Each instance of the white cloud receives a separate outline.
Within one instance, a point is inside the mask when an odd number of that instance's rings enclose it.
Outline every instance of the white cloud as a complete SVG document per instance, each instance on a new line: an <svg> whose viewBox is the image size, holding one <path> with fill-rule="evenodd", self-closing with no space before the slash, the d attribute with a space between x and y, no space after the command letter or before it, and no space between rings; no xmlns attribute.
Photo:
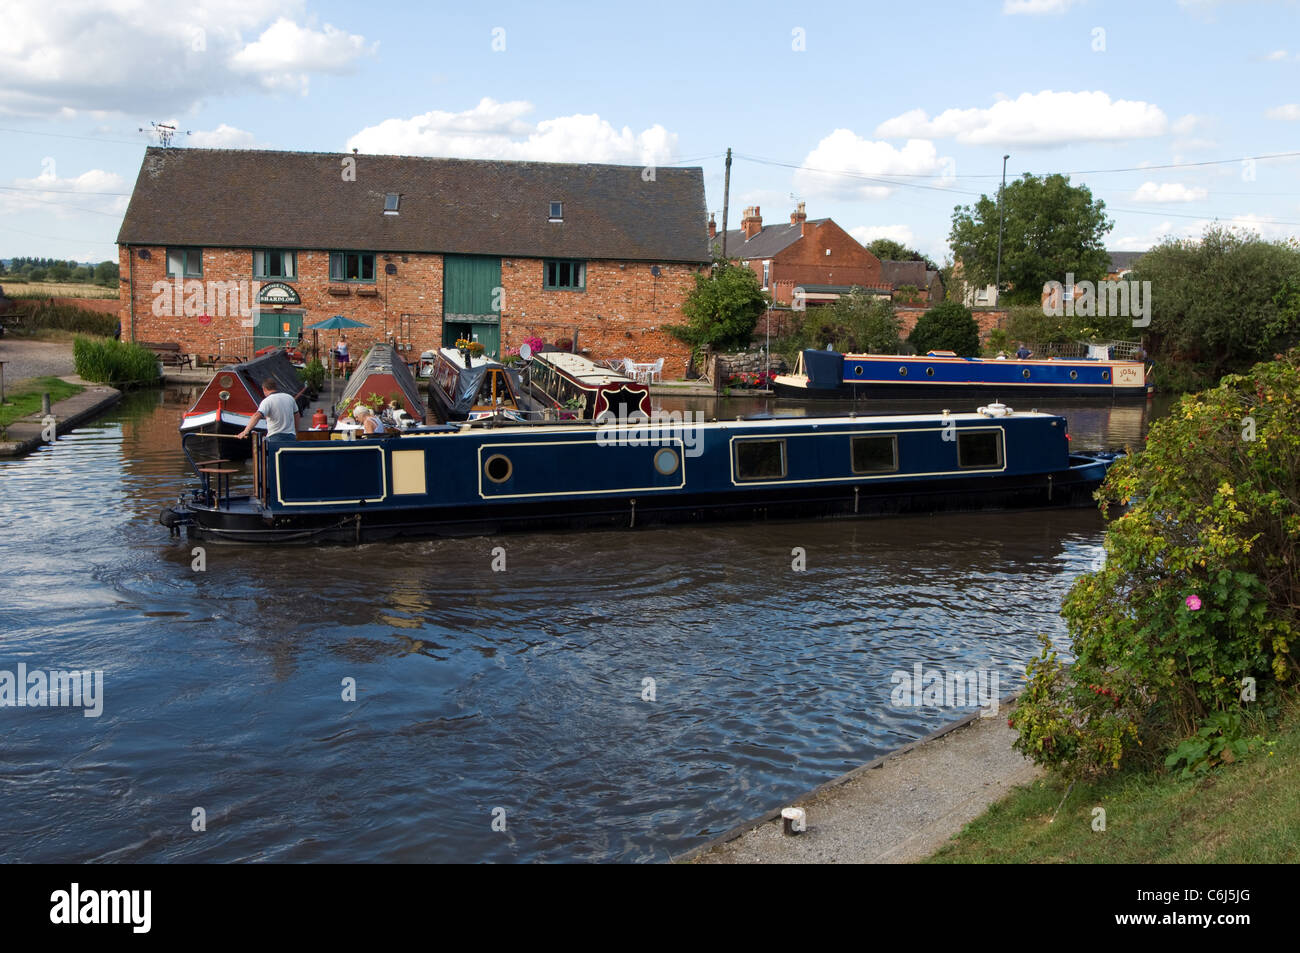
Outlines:
<svg viewBox="0 0 1300 953"><path fill-rule="evenodd" d="M130 186L119 174L99 169L92 169L73 177L59 177L52 167L35 178L15 178L12 183L16 190L0 190L0 212L13 213L33 210L62 219L72 218L84 211L106 215L120 215L125 212Z"/></svg>
<svg viewBox="0 0 1300 953"><path fill-rule="evenodd" d="M988 108L949 109L931 119L922 109L916 109L887 120L877 127L875 135L885 138L951 138L965 144L1059 145L1082 141L1118 141L1163 135L1170 130L1169 119L1159 107L1143 101L1113 100L1103 91L1061 92L1047 90L1037 93L1022 93L1017 99L998 102Z"/></svg>
<svg viewBox="0 0 1300 953"><path fill-rule="evenodd" d="M1288 57L1288 51L1284 50L1275 50L1265 55L1264 58L1267 61L1285 61Z"/></svg>
<svg viewBox="0 0 1300 953"><path fill-rule="evenodd" d="M349 71L353 62L361 56L375 51L377 44L367 46L364 37L346 32L328 24L320 31L307 28L281 17L265 30L258 39L239 50L228 61L234 71L258 77L263 86L270 89L288 88L306 90L309 73L340 73Z"/></svg>
<svg viewBox="0 0 1300 953"><path fill-rule="evenodd" d="M1186 202L1201 201L1208 197L1208 189L1196 187L1189 187L1181 183L1157 183L1148 181L1138 188L1133 196L1133 200L1140 202L1155 203Z"/></svg>
<svg viewBox="0 0 1300 953"><path fill-rule="evenodd" d="M216 129L207 131L193 131L180 145L201 148L251 149L255 147L256 141L253 133L222 123Z"/></svg>
<svg viewBox="0 0 1300 953"><path fill-rule="evenodd" d="M944 184L956 170L950 158L940 157L933 143L919 138L910 140L900 149L887 142L866 140L847 129L837 129L821 140L805 158L801 167L794 174L795 190L801 194L852 199L878 199L888 197L897 187L881 176L916 175L936 176L926 184Z"/></svg>
<svg viewBox="0 0 1300 953"><path fill-rule="evenodd" d="M1284 105L1268 109L1266 113L1266 118L1277 120L1295 121L1300 120L1300 104L1284 104Z"/></svg>
<svg viewBox="0 0 1300 953"><path fill-rule="evenodd" d="M1062 14L1080 0L1004 0L1002 13L1006 15L1029 15Z"/></svg>
<svg viewBox="0 0 1300 953"><path fill-rule="evenodd" d="M535 108L526 101L499 102L485 97L474 108L456 113L437 110L405 119L391 118L361 130L347 140L346 148L372 154L393 154L545 161L600 162L631 164L665 164L676 151L677 136L658 124L637 133L625 125L621 130L594 114L580 114L530 122L523 118Z"/></svg>
<svg viewBox="0 0 1300 953"><path fill-rule="evenodd" d="M912 229L906 225L878 225L876 226L858 226L848 229L849 234L857 241L864 246L877 239L884 238L893 240L912 248L915 238Z"/></svg>
<svg viewBox="0 0 1300 953"><path fill-rule="evenodd" d="M7 4L0 36L0 113L47 116L101 112L105 114L141 114L188 111L212 96L255 89L304 88L311 73L348 71L367 50L363 39L326 24L323 28L296 24L291 18L302 16L302 0L193 0L180 11L164 11L148 0L47 0L41 3ZM262 33L250 44L244 36Z"/></svg>

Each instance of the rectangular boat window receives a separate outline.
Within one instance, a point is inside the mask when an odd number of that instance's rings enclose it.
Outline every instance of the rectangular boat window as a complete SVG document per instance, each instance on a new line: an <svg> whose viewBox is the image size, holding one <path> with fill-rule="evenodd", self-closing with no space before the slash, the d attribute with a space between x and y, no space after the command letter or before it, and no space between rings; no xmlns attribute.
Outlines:
<svg viewBox="0 0 1300 953"><path fill-rule="evenodd" d="M787 465L785 440L742 440L735 444L735 458L737 480L754 480L785 479L787 472Z"/></svg>
<svg viewBox="0 0 1300 953"><path fill-rule="evenodd" d="M959 466L963 468L995 468L1002 465L1001 431L976 431L964 433L959 432L957 436Z"/></svg>
<svg viewBox="0 0 1300 953"><path fill-rule="evenodd" d="M857 474L891 472L898 470L897 451L897 435L884 435L880 436L857 436L852 438L852 471Z"/></svg>

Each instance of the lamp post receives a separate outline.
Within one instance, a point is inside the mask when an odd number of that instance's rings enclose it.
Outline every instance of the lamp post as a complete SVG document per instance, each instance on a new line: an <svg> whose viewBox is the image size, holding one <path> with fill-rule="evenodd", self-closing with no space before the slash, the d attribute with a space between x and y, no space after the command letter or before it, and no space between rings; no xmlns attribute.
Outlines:
<svg viewBox="0 0 1300 953"><path fill-rule="evenodd" d="M1000 265L1002 250L1004 213L1003 202L1003 195L1005 188L1006 164L1010 154L1003 156L1003 168L1001 185L999 191L998 205L999 211L999 225L996 268L995 273L995 296L994 305L998 304L1000 299Z"/></svg>

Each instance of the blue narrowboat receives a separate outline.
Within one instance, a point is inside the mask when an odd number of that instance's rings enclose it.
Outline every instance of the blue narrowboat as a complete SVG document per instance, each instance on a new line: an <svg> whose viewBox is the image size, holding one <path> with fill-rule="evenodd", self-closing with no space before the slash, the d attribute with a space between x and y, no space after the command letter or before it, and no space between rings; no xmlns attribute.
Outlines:
<svg viewBox="0 0 1300 953"><path fill-rule="evenodd" d="M185 526L190 538L244 542L353 541L409 536L490 534L511 530L638 527L662 523L843 517L970 510L1089 505L1115 455L1072 453L1063 417L993 405L976 413L702 421L678 413L523 426L445 425L351 441L257 438L250 492L234 496L194 468L203 485L159 517L176 534Z"/></svg>
<svg viewBox="0 0 1300 953"><path fill-rule="evenodd" d="M934 398L996 396L1085 396L1112 399L1145 398L1153 392L1149 369L1140 361L1117 360L1103 357L1047 359L994 359L958 357L950 351L908 356L844 354L831 350L803 350L793 374L776 376L772 386L777 397L822 398L890 397Z"/></svg>

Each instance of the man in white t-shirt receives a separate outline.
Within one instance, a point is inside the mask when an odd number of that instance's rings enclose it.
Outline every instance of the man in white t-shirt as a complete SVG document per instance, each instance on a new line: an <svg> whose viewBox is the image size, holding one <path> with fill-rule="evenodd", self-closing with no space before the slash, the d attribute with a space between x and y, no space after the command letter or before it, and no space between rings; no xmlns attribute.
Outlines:
<svg viewBox="0 0 1300 953"><path fill-rule="evenodd" d="M267 422L267 438L295 439L298 426L298 405L292 396L279 392L275 380L267 378L263 383L264 399L250 419L248 424L238 436L241 439L246 438L259 420L265 418Z"/></svg>

